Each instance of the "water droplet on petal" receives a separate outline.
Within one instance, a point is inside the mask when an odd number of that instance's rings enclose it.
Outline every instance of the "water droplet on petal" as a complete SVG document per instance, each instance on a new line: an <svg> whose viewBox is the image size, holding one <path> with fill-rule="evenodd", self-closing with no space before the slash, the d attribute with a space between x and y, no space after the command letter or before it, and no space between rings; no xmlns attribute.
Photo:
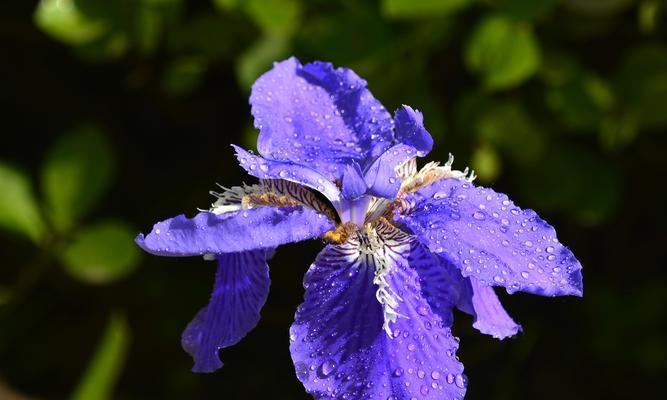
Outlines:
<svg viewBox="0 0 667 400"><path fill-rule="evenodd" d="M332 374L335 370L337 366L335 362L333 360L329 359L330 360L327 360L321 364L318 370L318 374L321 378L325 378Z"/></svg>

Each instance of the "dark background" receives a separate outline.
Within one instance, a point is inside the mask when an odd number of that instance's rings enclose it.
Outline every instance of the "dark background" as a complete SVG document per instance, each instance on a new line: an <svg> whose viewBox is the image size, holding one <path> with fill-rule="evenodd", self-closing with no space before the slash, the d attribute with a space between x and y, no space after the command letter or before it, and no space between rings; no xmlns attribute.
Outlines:
<svg viewBox="0 0 667 400"><path fill-rule="evenodd" d="M250 83L273 62L294 54L303 61L322 60L353 68L390 111L405 103L420 109L437 146L426 160L446 160L448 151L456 155L455 167L472 166L479 174L478 183L506 193L520 206L534 209L553 225L584 266L584 298L553 298L499 293L508 311L525 331L502 343L473 330L469 316L458 314L453 333L461 338L460 356L469 379L468 399L640 399L658 397L667 377L667 283L665 279L665 202L667 102L667 7L662 1L600 0L313 1L45 0L4 2L0 16L0 62L1 168L17 172L30 186L27 202L9 199L8 179L0 183L0 272L0 399L73 398L164 399L308 399L295 375L288 350L288 329L303 295L302 276L322 245L315 241L282 247L271 262L272 289L258 326L240 344L220 352L226 367L209 376L190 373L191 361L179 344L181 330L207 300L213 280L214 266L198 258L160 258L137 253L130 240L137 231L147 232L155 221L181 213L192 214L214 201L207 193L216 186L252 182L236 164L229 143L252 147L256 138L247 103ZM78 211L63 223L53 210L61 185L47 186L45 176L57 161L72 164L80 184L67 206ZM123 226L112 241L105 236L81 244L84 254L68 251L92 229L110 221ZM28 224L14 223L27 204L34 204L39 220ZM106 176L99 176L98 165L108 165ZM106 329L112 340L101 340Z"/></svg>

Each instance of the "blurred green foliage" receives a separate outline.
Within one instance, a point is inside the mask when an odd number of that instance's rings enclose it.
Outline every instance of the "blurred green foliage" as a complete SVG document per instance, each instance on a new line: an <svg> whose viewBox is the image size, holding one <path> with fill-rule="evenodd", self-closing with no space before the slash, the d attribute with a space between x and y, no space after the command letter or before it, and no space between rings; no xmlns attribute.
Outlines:
<svg viewBox="0 0 667 400"><path fill-rule="evenodd" d="M115 313L111 315L103 337L101 339L95 354L79 384L71 398L73 400L87 400L91 399L102 400L113 399L112 392L113 388L121 372L128 351L130 336L129 329L126 319L123 315Z"/></svg>
<svg viewBox="0 0 667 400"><path fill-rule="evenodd" d="M5 270L9 278L0 283L0 319L34 327L33 321L16 317L36 291L45 286L66 299L70 283L42 278L44 265L58 264L74 279L105 292L89 296L114 309L125 300L129 322L115 313L75 394L75 399L108 398L120 373L130 376L123 393L150 393L149 398L210 397L210 388L229 388L233 379L222 382L189 376L187 357L175 358L178 331L207 297L210 284L197 274L198 266L163 272L161 260L146 261L156 269L132 274L141 261L130 225L147 227L157 219L203 205L202 195L216 180L237 184L240 180L227 144L233 142L253 148L256 138L246 100L253 81L276 61L294 54L304 62L320 59L355 69L389 110L405 103L420 109L437 145L430 158L444 160L449 152L457 155L455 167L472 166L481 185L492 185L548 218L583 261L586 285L585 311L561 302L548 310L554 315L545 322L541 307L509 302L528 333L514 344L487 343L459 326L464 361L472 374L471 398L650 398L644 386L632 384L638 378L658 380L665 369L664 288L654 255L666 239L647 204L656 203L655 180L665 169L667 118L667 4L654 0L38 0L13 24L5 24L9 43L26 34L35 54L14 57L28 65L40 65L46 57L64 59L57 70L28 69L13 92L20 110L38 108L45 114L43 126L75 127L52 139L52 130L38 141L45 156L31 148L30 156L3 153L0 159L0 230L19 246ZM279 269L272 277L284 297L267 306L265 334L272 339L283 334L302 293L284 282L299 281L302 270ZM267 362L250 362L252 375L261 373L269 383L246 388L255 394L293 378L289 367L284 376ZM126 372L122 372L130 321L144 329L136 332L147 348L155 341L161 350L133 347ZM0 328L0 357L20 335ZM237 362L266 355L247 346L236 357ZM81 372L77 370L58 389L70 392ZM553 377L575 372L583 377L571 383ZM289 398L303 395L297 381L288 389ZM25 357L24 375L30 378L34 359ZM86 321L99 311L91 304L82 318ZM301 254L283 262L290 265L304 262ZM544 394L543 387L560 380L560 386ZM188 293L181 280L189 278L195 283ZM607 381L628 382L608 390ZM287 354L271 353L288 365ZM66 335L84 329L79 325L64 331ZM85 331L96 336L99 323ZM141 300L126 300L128 290ZM233 390L224 398L242 398ZM154 366L158 357L170 361ZM48 375L37 368L34 377ZM276 344L262 350L274 353ZM153 379L144 378L155 367Z"/></svg>
<svg viewBox="0 0 667 400"><path fill-rule="evenodd" d="M87 283L108 283L127 275L139 264L140 253L133 241L134 230L125 223L113 220L96 224L90 227L81 224L81 219L95 207L110 187L115 173L115 155L107 138L100 128L92 124L84 124L71 131L57 137L50 148L41 169L42 192L45 198L42 203L34 197L29 177L18 169L0 164L0 227L27 236L39 249L38 253L57 257L71 276Z"/></svg>

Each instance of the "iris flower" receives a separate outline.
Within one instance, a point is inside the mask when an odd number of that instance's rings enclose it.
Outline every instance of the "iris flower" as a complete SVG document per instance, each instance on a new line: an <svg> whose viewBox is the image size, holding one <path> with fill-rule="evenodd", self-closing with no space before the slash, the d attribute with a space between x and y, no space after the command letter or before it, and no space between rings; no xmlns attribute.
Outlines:
<svg viewBox="0 0 667 400"><path fill-rule="evenodd" d="M160 256L200 256L218 262L211 302L196 315L182 334L182 346L194 359L193 372L213 372L222 366L218 350L235 344L256 326L269 291L269 259L277 246L318 237L327 244L304 275L305 298L290 329L290 349L297 377L315 398L367 399L463 399L467 384L463 366L456 355L458 340L451 332L454 307L473 316L475 329L499 339L513 336L521 329L503 308L492 287L502 286L510 293L521 291L544 296L582 295L581 266L571 251L557 240L555 229L531 210L518 208L506 195L472 184L474 174L453 169L451 159L443 165L432 162L418 169L415 159L429 153L434 142L424 127L422 114L405 105L391 115L366 87L366 82L350 70L319 61L302 65L295 57L278 63L254 83L249 101L259 135L257 145L259 156L234 145L240 166L260 181L256 184L224 188L209 211L198 212L192 219L181 215L157 223L146 237L140 234L135 241L146 251Z"/></svg>

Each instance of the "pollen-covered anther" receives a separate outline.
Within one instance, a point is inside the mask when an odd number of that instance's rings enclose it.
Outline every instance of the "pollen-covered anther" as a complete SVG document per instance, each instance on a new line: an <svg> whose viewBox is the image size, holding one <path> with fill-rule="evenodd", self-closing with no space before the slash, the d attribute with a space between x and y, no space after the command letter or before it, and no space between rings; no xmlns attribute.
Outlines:
<svg viewBox="0 0 667 400"><path fill-rule="evenodd" d="M448 178L463 179L472 182L476 177L475 173L467 167L462 171L452 169L454 158L452 154L450 154L447 162L442 166L437 162L429 162L417 173L404 179L398 197L402 194L414 192L439 180Z"/></svg>
<svg viewBox="0 0 667 400"><path fill-rule="evenodd" d="M273 193L254 193L243 196L242 201L242 205L244 209L252 208L258 206L301 206L301 203L291 198L286 196Z"/></svg>
<svg viewBox="0 0 667 400"><path fill-rule="evenodd" d="M337 226L335 230L327 231L322 237L325 241L331 244L340 244L345 243L348 239L358 228L356 224L352 222L346 222Z"/></svg>

